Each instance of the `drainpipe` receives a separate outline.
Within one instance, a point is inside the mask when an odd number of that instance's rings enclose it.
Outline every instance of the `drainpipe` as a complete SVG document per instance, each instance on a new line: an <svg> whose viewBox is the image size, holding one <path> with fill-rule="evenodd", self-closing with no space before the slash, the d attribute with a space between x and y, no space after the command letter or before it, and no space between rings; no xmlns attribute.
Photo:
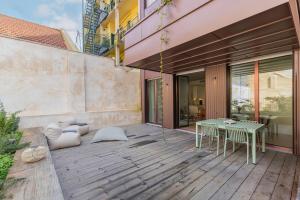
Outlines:
<svg viewBox="0 0 300 200"><path fill-rule="evenodd" d="M115 38L116 36L115 43L116 43L115 46L115 65L118 66L120 65L120 56L119 39L119 20L120 22L119 15L119 8L118 6L119 0L115 0L115 27L116 33Z"/></svg>

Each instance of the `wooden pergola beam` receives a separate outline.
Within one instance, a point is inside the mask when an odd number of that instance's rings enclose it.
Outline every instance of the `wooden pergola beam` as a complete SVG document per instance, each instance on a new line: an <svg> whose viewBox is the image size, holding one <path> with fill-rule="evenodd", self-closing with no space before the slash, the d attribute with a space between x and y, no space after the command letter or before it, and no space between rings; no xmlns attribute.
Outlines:
<svg viewBox="0 0 300 200"><path fill-rule="evenodd" d="M300 45L300 23L299 14L299 10L297 2L297 0L289 0L289 5L292 16L293 21L295 28L298 41L299 47Z"/></svg>

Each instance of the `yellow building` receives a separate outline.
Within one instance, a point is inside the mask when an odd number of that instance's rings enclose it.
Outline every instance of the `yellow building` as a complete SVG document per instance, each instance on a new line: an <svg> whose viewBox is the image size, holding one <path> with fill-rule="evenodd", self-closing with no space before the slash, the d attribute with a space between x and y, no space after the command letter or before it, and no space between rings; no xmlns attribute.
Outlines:
<svg viewBox="0 0 300 200"><path fill-rule="evenodd" d="M111 57L116 60L116 66L123 62L124 55L124 43L123 39L126 31L133 27L138 21L138 0L87 0L85 6L84 21L83 25L84 39L84 52Z"/></svg>

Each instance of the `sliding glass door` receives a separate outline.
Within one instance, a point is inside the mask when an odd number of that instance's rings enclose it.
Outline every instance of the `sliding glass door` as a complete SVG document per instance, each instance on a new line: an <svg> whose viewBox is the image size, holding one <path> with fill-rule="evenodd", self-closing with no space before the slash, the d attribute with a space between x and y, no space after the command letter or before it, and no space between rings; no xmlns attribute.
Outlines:
<svg viewBox="0 0 300 200"><path fill-rule="evenodd" d="M293 105L292 101L293 91L293 78L292 80L293 73L292 68L293 64L290 56L285 57L277 58L265 60L259 62L259 105L260 121L266 125L267 129L267 142L274 145L287 147L292 148L293 117L293 111L292 109Z"/></svg>
<svg viewBox="0 0 300 200"><path fill-rule="evenodd" d="M162 124L162 104L161 85L161 79L156 79L152 80L147 80L146 83L146 93L147 91L146 98L146 110L147 108L146 117L146 121L150 123L161 124Z"/></svg>
<svg viewBox="0 0 300 200"><path fill-rule="evenodd" d="M189 125L189 78L186 76L178 76L178 95L179 117L179 127L185 127Z"/></svg>
<svg viewBox="0 0 300 200"><path fill-rule="evenodd" d="M292 56L286 56L269 59L249 63L231 66L231 100L230 117L236 120L255 120L265 124L267 132L266 137L266 142L273 145L291 148L292 146L293 120L293 105L292 101L293 97L293 81L292 76L293 74L292 67L293 69Z"/></svg>

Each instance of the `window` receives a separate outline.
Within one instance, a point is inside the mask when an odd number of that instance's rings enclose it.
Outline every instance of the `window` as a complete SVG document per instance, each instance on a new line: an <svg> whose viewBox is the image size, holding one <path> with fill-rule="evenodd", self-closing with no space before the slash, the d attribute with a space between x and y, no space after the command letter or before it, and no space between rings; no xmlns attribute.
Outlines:
<svg viewBox="0 0 300 200"><path fill-rule="evenodd" d="M231 118L238 120L254 120L254 114L255 116L254 109L254 63L245 63L247 64L243 64L232 66L231 69Z"/></svg>
<svg viewBox="0 0 300 200"><path fill-rule="evenodd" d="M153 4L156 0L145 0L145 6L146 8Z"/></svg>
<svg viewBox="0 0 300 200"><path fill-rule="evenodd" d="M162 124L162 102L161 83L161 79L155 79L151 80L147 80L146 84L147 100L146 98L147 110L147 117L146 115L147 120L145 121L152 123L158 124Z"/></svg>

